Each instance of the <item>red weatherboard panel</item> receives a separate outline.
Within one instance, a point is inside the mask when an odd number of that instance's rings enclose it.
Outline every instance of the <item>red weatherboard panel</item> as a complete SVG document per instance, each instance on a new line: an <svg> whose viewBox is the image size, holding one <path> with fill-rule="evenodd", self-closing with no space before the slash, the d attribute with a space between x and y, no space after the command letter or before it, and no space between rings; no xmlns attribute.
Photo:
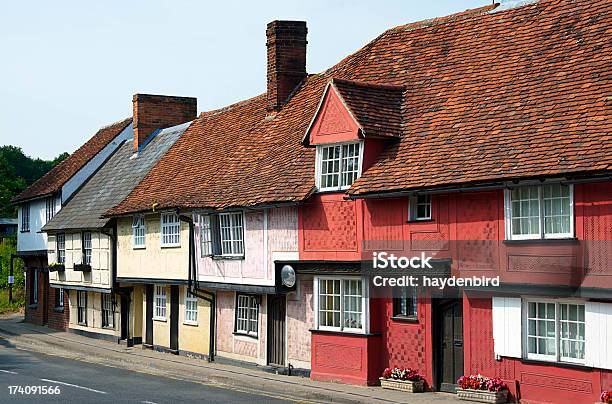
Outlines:
<svg viewBox="0 0 612 404"><path fill-rule="evenodd" d="M465 373L479 373L490 376L499 376L508 383L513 395L519 394L521 399L525 399L529 402L548 402L573 404L597 402L601 391L612 388L612 372L603 370L533 362L522 361L517 359L503 358L499 361L495 360L493 349L491 300L483 295L471 295L464 300L464 338L466 350L465 357ZM515 380L519 383L518 390Z"/></svg>

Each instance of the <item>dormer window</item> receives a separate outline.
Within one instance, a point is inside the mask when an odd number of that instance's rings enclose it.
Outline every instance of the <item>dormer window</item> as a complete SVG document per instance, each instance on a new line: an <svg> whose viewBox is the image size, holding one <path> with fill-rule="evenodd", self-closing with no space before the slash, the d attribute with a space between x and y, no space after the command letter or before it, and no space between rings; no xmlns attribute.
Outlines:
<svg viewBox="0 0 612 404"><path fill-rule="evenodd" d="M361 141L329 145L317 145L317 172L316 176L317 184L317 188L321 191L343 190L349 188L352 184L361 174L361 169L363 150Z"/></svg>

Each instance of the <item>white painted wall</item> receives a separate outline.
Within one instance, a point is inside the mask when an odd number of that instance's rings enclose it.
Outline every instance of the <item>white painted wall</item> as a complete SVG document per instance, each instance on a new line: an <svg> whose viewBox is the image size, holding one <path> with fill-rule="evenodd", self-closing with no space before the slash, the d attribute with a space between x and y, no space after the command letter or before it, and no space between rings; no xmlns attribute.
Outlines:
<svg viewBox="0 0 612 404"><path fill-rule="evenodd" d="M74 271L74 264L79 264L83 262L81 232L74 232L72 233L65 233L65 271L61 272L56 271L49 274L49 280L50 284L60 286L85 286L99 288L110 289L112 285L112 277L111 266L112 254L110 238L106 235L99 232L91 232L92 244L91 272ZM57 262L56 235L49 235L49 241L48 260L49 264Z"/></svg>
<svg viewBox="0 0 612 404"><path fill-rule="evenodd" d="M46 223L46 198L29 201L30 209L30 223L28 232L22 232L22 204L18 208L18 235L17 252L23 252L41 250L47 250L47 238L46 233L42 233L41 230L42 226ZM56 202L56 211L59 210L59 199Z"/></svg>

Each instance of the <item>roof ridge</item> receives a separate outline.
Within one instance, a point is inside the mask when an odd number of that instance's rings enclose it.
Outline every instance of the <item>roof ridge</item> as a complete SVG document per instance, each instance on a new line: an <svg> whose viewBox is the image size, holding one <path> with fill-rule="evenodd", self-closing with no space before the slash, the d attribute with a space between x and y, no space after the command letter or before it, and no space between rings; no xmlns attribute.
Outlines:
<svg viewBox="0 0 612 404"><path fill-rule="evenodd" d="M435 17L401 25L389 29L384 32L383 35L389 33L411 31L423 28L426 28L456 21L480 16L500 6L499 1L492 4L471 9L467 9L463 11L451 14L445 16Z"/></svg>
<svg viewBox="0 0 612 404"><path fill-rule="evenodd" d="M233 103L223 107L206 111L201 112L198 118L203 117L207 117L216 115L230 110L235 108L253 103L260 100L262 98L266 97L267 93L261 93L261 94Z"/></svg>
<svg viewBox="0 0 612 404"><path fill-rule="evenodd" d="M398 90L403 91L406 89L406 85L383 84L361 81L344 79L340 78L332 78L331 81L332 83L336 83L352 85L364 87L369 88L377 89Z"/></svg>
<svg viewBox="0 0 612 404"><path fill-rule="evenodd" d="M122 119L120 119L116 121L105 125L99 128L98 128L97 132L99 132L101 130L107 129L111 127L128 121L132 121L133 119L133 117L131 115L130 117Z"/></svg>

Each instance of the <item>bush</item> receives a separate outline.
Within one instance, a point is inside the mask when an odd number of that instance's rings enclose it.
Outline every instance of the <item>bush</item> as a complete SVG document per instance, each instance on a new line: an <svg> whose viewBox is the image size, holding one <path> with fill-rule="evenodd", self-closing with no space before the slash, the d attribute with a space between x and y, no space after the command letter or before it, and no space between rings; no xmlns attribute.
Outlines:
<svg viewBox="0 0 612 404"><path fill-rule="evenodd" d="M12 237L7 237L0 244L0 289L4 289L8 288L8 279L10 268L10 264L11 254L16 254L16 238ZM25 283L23 264L20 259L14 259L14 269L13 273L15 281L14 288L23 288Z"/></svg>

